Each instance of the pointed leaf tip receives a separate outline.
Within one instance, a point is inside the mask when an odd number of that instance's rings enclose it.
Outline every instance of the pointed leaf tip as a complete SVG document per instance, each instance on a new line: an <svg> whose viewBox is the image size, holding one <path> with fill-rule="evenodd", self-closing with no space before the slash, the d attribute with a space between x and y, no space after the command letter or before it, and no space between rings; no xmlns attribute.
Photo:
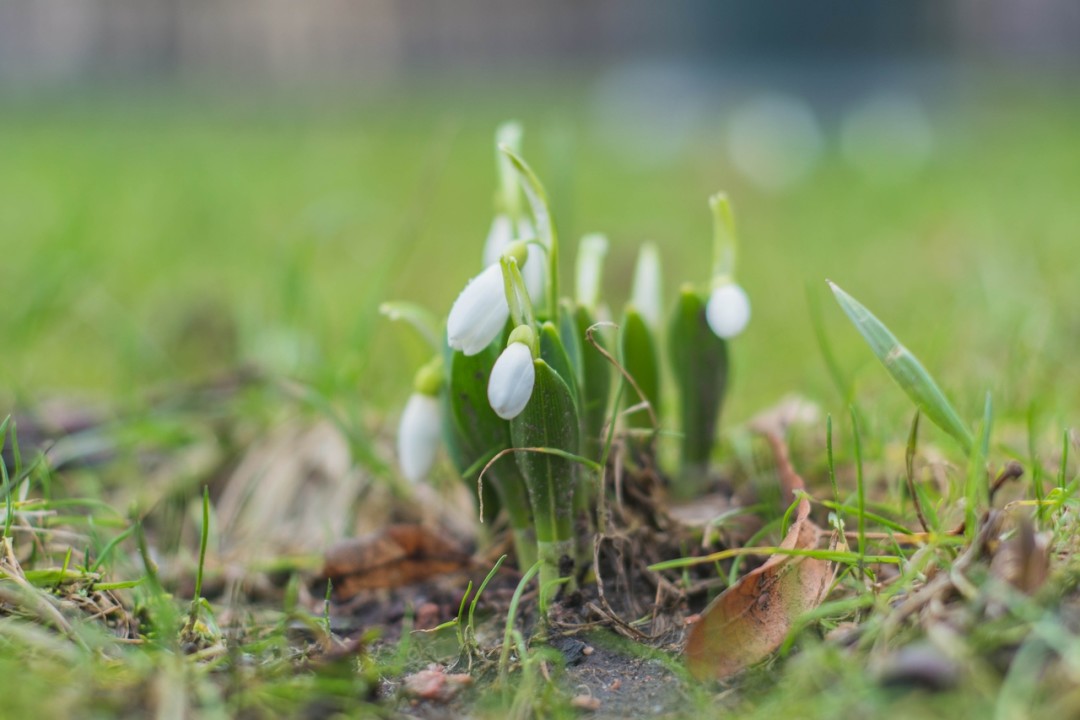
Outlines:
<svg viewBox="0 0 1080 720"><path fill-rule="evenodd" d="M873 313L834 283L827 281L842 309L893 379L923 413L940 428L953 437L961 446L965 453L970 455L974 446L974 438L933 378L921 363Z"/></svg>

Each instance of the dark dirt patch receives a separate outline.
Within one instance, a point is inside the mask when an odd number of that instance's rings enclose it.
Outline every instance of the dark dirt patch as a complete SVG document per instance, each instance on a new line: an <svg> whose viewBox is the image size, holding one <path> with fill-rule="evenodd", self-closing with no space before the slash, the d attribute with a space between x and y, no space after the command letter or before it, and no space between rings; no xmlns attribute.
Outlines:
<svg viewBox="0 0 1080 720"><path fill-rule="evenodd" d="M592 633L585 638L591 651L579 663L567 666L561 684L565 692L573 697L586 697L595 699L599 704L592 716L598 718L657 717L678 715L686 700L682 679L660 658L626 653L617 638L601 633Z"/></svg>

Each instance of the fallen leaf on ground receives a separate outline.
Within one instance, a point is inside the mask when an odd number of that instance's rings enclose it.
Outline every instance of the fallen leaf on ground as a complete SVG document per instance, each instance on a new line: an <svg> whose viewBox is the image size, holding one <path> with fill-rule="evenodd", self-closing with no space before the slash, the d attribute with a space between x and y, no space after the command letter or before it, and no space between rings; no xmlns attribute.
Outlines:
<svg viewBox="0 0 1080 720"><path fill-rule="evenodd" d="M339 600L348 599L363 590L400 587L468 568L472 557L452 540L421 525L401 524L388 526L374 534L337 543L326 552L322 579L328 579L333 583L334 597Z"/></svg>
<svg viewBox="0 0 1080 720"><path fill-rule="evenodd" d="M1031 595L1038 591L1045 583L1049 575L1050 554L1049 553L1050 539L1048 535L1035 532L1034 524L1029 517L1023 516L1018 520L1015 534L1003 542L994 554L991 563L991 573L1006 581L1025 594Z"/></svg>
<svg viewBox="0 0 1080 720"><path fill-rule="evenodd" d="M834 563L816 558L774 554L762 565L743 577L719 596L703 611L701 619L691 627L685 652L690 672L699 679L724 679L763 659L781 645L798 616L816 607L824 600L834 577ZM810 504L804 497L798 505L793 522L780 546L786 549L815 549L819 544L824 531L809 519ZM792 501L794 491L804 489L804 482L792 467L783 441L775 434L765 433L775 455L786 502Z"/></svg>

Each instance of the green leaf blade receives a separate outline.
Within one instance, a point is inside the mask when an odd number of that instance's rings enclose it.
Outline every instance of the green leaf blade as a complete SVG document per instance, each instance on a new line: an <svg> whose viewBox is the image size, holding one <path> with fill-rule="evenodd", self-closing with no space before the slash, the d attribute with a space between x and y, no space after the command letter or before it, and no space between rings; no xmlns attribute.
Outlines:
<svg viewBox="0 0 1080 720"><path fill-rule="evenodd" d="M448 383L444 398L444 437L452 462L462 476L484 458L510 447L510 425L496 415L487 398L487 380L499 353L497 346L493 344L478 355L467 356L457 351L447 351L446 362ZM505 507L513 528L529 528L533 523L523 479L513 459L509 455L498 460L485 474L484 495L485 521L492 521L500 506ZM489 489L494 489L494 497Z"/></svg>
<svg viewBox="0 0 1080 720"><path fill-rule="evenodd" d="M829 285L840 306L894 380L922 412L928 418L957 441L966 454L971 454L974 446L974 438L933 378L920 362L893 334L884 324L865 307L830 280Z"/></svg>
<svg viewBox="0 0 1080 720"><path fill-rule="evenodd" d="M659 415L660 392L661 394L658 346L652 332L639 312L630 305L624 314L620 336L621 344L621 358L624 368L634 380L644 397L639 399L636 392L631 391L629 396L632 405L643 399L649 402L655 415ZM646 410L639 410L627 416L627 424L634 428L655 429L652 417Z"/></svg>
<svg viewBox="0 0 1080 720"><path fill-rule="evenodd" d="M683 288L676 305L669 332L669 346L671 365L678 390L682 434L680 478L683 494L691 496L701 490L707 479L709 461L715 440L728 377L728 358L727 343L712 332L706 321L704 299L691 288Z"/></svg>
<svg viewBox="0 0 1080 720"><path fill-rule="evenodd" d="M611 394L612 376L612 365L599 349L591 344L588 339L588 330L596 323L586 306L578 306L574 315L574 320L581 343L582 383L581 394L582 400L581 413L582 417L584 452L589 458L598 459L602 456L606 438L603 432L607 419L608 406ZM592 338L599 347L606 349L602 336L594 331Z"/></svg>
<svg viewBox="0 0 1080 720"><path fill-rule="evenodd" d="M575 402L568 385L544 359L536 359L534 365L536 374L533 395L522 413L510 421L511 437L515 448L552 448L576 455L579 445L579 421ZM555 454L523 451L514 453L518 467L524 479L534 511L538 539L542 542L559 542L571 540L573 536L573 497L577 474L577 464L566 457Z"/></svg>

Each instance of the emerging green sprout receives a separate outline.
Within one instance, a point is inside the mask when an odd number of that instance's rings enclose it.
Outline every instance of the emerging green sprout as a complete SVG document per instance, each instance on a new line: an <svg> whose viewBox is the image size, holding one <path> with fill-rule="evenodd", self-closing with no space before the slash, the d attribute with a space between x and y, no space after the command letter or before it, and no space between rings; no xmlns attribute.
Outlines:
<svg viewBox="0 0 1080 720"><path fill-rule="evenodd" d="M559 298L558 238L542 184L520 155L521 127L510 122L500 127L496 137L499 180L494 219L484 247L485 269L468 283L451 307L439 358L421 370L401 421L398 444L402 473L412 481L423 477L432 466L440 432L453 465L467 482L476 483L484 523L506 514L521 569L539 560L540 604L545 612L562 587L573 587L582 574L576 564L588 558L610 440L612 422L629 445L631 464L657 466L659 429L668 429L662 402L666 378L660 348L666 331L671 372L677 385L682 449L679 466L669 473L673 494L687 496L709 489L709 471L728 374L727 339L741 332L749 319L749 301L734 279L735 231L726 197L711 198L716 229L714 271L706 289L684 284L665 329L659 247L650 243L641 248L632 290L616 338L604 337L611 324L596 322L607 315L601 279L608 242L603 235L591 234L581 240L575 271L575 299ZM395 303L392 316L411 321L428 337L439 336L423 313L407 303ZM606 345L617 339L620 373ZM615 380L628 377L616 395Z"/></svg>

